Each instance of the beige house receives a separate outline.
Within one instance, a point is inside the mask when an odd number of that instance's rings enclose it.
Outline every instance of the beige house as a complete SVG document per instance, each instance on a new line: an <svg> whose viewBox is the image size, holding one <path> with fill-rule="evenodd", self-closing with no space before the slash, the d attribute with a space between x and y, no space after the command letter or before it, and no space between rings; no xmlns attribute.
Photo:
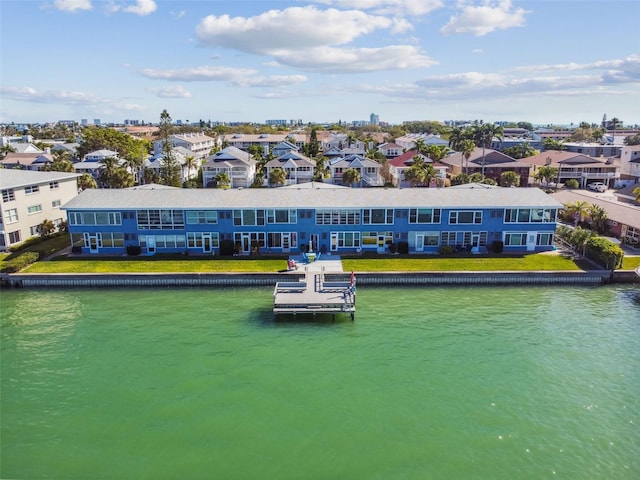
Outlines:
<svg viewBox="0 0 640 480"><path fill-rule="evenodd" d="M19 244L29 238L39 235L39 227L44 220L51 220L57 226L66 220L66 212L59 208L78 194L77 179L80 175L74 173L58 172L45 172L11 169L0 169L0 189L1 193L0 208L2 215L0 226L0 250L4 250L13 245Z"/></svg>

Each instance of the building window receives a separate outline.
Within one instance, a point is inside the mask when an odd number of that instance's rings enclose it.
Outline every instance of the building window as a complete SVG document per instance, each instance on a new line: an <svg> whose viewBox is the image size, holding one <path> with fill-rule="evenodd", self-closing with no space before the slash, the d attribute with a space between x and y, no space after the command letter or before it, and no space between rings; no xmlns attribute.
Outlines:
<svg viewBox="0 0 640 480"><path fill-rule="evenodd" d="M162 229L184 229L184 212L181 210L137 210L137 224L139 229L153 229L157 230Z"/></svg>
<svg viewBox="0 0 640 480"><path fill-rule="evenodd" d="M27 210L29 215L41 212L42 211L42 207L39 203L38 205L29 206Z"/></svg>
<svg viewBox="0 0 640 480"><path fill-rule="evenodd" d="M233 224L239 226L252 226L265 225L265 210L233 210Z"/></svg>
<svg viewBox="0 0 640 480"><path fill-rule="evenodd" d="M59 208L61 204L61 200L53 200L52 203L52 208Z"/></svg>
<svg viewBox="0 0 640 480"><path fill-rule="evenodd" d="M394 209L363 209L363 224L394 224Z"/></svg>
<svg viewBox="0 0 640 480"><path fill-rule="evenodd" d="M553 243L553 237L554 237L552 233L538 233L537 236L537 245L544 246L551 246Z"/></svg>
<svg viewBox="0 0 640 480"><path fill-rule="evenodd" d="M481 246L486 246L488 233L485 231L478 232L464 231L457 232L453 231L443 232L440 234L441 245L459 246L457 245L467 246L472 244L473 236L478 235L478 244Z"/></svg>
<svg viewBox="0 0 640 480"><path fill-rule="evenodd" d="M30 235L32 236L36 236L40 234L40 225L35 225L30 227Z"/></svg>
<svg viewBox="0 0 640 480"><path fill-rule="evenodd" d="M121 221L122 217L120 212L68 212L68 221L70 225L121 225Z"/></svg>
<svg viewBox="0 0 640 480"><path fill-rule="evenodd" d="M514 232L510 233L506 233L505 237L504 246L521 246L526 245L527 237L527 233L521 232Z"/></svg>
<svg viewBox="0 0 640 480"><path fill-rule="evenodd" d="M50 190L55 190L59 189L59 182L55 181L51 181L53 182L49 182L49 186Z"/></svg>
<svg viewBox="0 0 640 480"><path fill-rule="evenodd" d="M6 225L7 224L9 224L14 223L18 221L18 216L17 209L13 208L15 209L9 209L5 210L5 214L4 216Z"/></svg>
<svg viewBox="0 0 640 480"><path fill-rule="evenodd" d="M218 212L212 210L210 211L187 211L186 214L187 220L187 224L218 224Z"/></svg>
<svg viewBox="0 0 640 480"><path fill-rule="evenodd" d="M29 195L31 194L38 193L39 191L39 186L37 185L31 185L26 187L25 188L25 194Z"/></svg>
<svg viewBox="0 0 640 480"><path fill-rule="evenodd" d="M360 232L332 232L332 241L334 247L343 248L356 248L360 247Z"/></svg>
<svg viewBox="0 0 640 480"><path fill-rule="evenodd" d="M17 231L11 232L8 233L9 241L10 244L13 244L21 241L21 237L20 232L18 229Z"/></svg>
<svg viewBox="0 0 640 480"><path fill-rule="evenodd" d="M449 224L482 224L482 211L451 211L449 215Z"/></svg>
<svg viewBox="0 0 640 480"><path fill-rule="evenodd" d="M13 189L4 189L6 190L2 190L2 198L4 202L16 201L15 200L15 194Z"/></svg>
<svg viewBox="0 0 640 480"><path fill-rule="evenodd" d="M271 209L267 211L267 222L270 224L293 224L297 223L297 211L294 209Z"/></svg>
<svg viewBox="0 0 640 480"><path fill-rule="evenodd" d="M356 225L360 224L360 210L338 209L316 210L316 219L315 223L318 225Z"/></svg>
<svg viewBox="0 0 640 480"><path fill-rule="evenodd" d="M441 211L440 209L410 209L409 216L409 223L440 223Z"/></svg>
<svg viewBox="0 0 640 480"><path fill-rule="evenodd" d="M525 208L517 209L505 209L504 223L551 223L556 222L557 216L557 209L551 208Z"/></svg>

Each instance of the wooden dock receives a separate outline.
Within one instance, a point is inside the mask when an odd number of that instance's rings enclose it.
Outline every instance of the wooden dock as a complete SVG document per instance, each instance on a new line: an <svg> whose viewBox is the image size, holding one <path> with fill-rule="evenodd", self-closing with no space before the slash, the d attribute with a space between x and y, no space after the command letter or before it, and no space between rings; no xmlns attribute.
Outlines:
<svg viewBox="0 0 640 480"><path fill-rule="evenodd" d="M273 310L274 314L309 314L328 313L334 316L338 313L348 313L353 321L355 315L356 293L354 274L351 275L351 280L346 282L326 281L324 269L317 271L306 269L303 277L299 277L297 281L277 282L274 291L274 305Z"/></svg>

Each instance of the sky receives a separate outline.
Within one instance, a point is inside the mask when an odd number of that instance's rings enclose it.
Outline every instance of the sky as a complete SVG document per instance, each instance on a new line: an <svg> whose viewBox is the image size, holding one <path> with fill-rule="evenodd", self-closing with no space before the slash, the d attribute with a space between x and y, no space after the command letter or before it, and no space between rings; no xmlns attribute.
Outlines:
<svg viewBox="0 0 640 480"><path fill-rule="evenodd" d="M604 115L622 120L625 125L640 124L640 41L637 37L640 1L632 0L205 0L0 0L0 123L29 123L100 118L103 123L133 120L156 123L165 108L174 121L264 122L269 119L301 120L306 123L368 120L372 112L391 125L413 120L527 121L538 124L600 123Z"/></svg>

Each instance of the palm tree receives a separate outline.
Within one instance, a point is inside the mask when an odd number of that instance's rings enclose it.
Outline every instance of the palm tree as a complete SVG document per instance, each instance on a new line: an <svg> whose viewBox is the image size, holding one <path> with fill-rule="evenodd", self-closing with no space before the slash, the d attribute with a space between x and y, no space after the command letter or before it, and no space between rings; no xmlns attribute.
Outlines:
<svg viewBox="0 0 640 480"><path fill-rule="evenodd" d="M187 155L185 158L185 162L183 166L186 171L186 174L183 173L183 177L188 181L191 177L192 179L191 172L194 170L198 169L199 165L198 166L198 162L193 155Z"/></svg>
<svg viewBox="0 0 640 480"><path fill-rule="evenodd" d="M585 216L588 212L589 204L585 201L581 201L579 200L572 203L565 204L565 211L574 218L574 225L576 225L580 222L583 222Z"/></svg>
<svg viewBox="0 0 640 480"><path fill-rule="evenodd" d="M462 129L458 127L454 127L449 134L449 147L456 151L461 151L461 146L463 141L471 138L471 129Z"/></svg>
<svg viewBox="0 0 640 480"><path fill-rule="evenodd" d="M329 159L326 156L322 156L315 159L316 165L314 169L313 180L321 183L324 179L329 177L330 171L328 167L328 163Z"/></svg>
<svg viewBox="0 0 640 480"><path fill-rule="evenodd" d="M475 143L470 139L463 139L457 148L461 151L462 155L465 160L465 164L464 173L468 176L468 167L469 159L471 155L476 148Z"/></svg>
<svg viewBox="0 0 640 480"><path fill-rule="evenodd" d="M500 185L504 187L519 186L520 180L520 176L516 172L512 171L504 171L500 176Z"/></svg>
<svg viewBox="0 0 640 480"><path fill-rule="evenodd" d="M548 138L544 140L543 144L544 150L548 150L561 151L565 149L565 147L563 143L562 142L552 138Z"/></svg>
<svg viewBox="0 0 640 480"><path fill-rule="evenodd" d="M596 204L592 204L588 206L588 214L596 231L599 233L604 233L606 229L606 221L608 217L605 209Z"/></svg>
<svg viewBox="0 0 640 480"><path fill-rule="evenodd" d="M224 172L223 172L216 174L215 180L217 188L229 188L230 182L231 184L230 178L228 174Z"/></svg>
<svg viewBox="0 0 640 480"><path fill-rule="evenodd" d="M485 149L491 147L493 139L497 138L502 141L503 130L504 131L503 127L493 124L478 123L472 127L473 137L474 142L478 147L482 147L482 168L481 173L484 180L485 174Z"/></svg>
<svg viewBox="0 0 640 480"><path fill-rule="evenodd" d="M82 190L97 188L97 184L95 180L90 174L86 173L84 173L79 177L77 181L78 187L81 191Z"/></svg>
<svg viewBox="0 0 640 480"><path fill-rule="evenodd" d="M278 167L272 169L269 174L269 184L273 186L281 186L285 184L287 179L287 174L282 168Z"/></svg>
<svg viewBox="0 0 640 480"><path fill-rule="evenodd" d="M448 155L450 150L447 146L443 145L430 144L426 146L422 152L419 152L424 154L435 162L437 162L443 159Z"/></svg>
<svg viewBox="0 0 640 480"><path fill-rule="evenodd" d="M548 165L545 165L540 167L534 176L535 180L539 181L544 180L547 186L551 180L557 178L558 173L559 171L557 167L553 167Z"/></svg>
<svg viewBox="0 0 640 480"><path fill-rule="evenodd" d="M15 153L16 149L12 146L8 144L1 147L0 148L0 159L2 159L9 153Z"/></svg>
<svg viewBox="0 0 640 480"><path fill-rule="evenodd" d="M347 186L351 186L356 183L360 182L361 178L360 172L356 169L351 168L344 171L342 177L342 183Z"/></svg>
<svg viewBox="0 0 640 480"><path fill-rule="evenodd" d="M427 156L427 149L428 147L423 138L417 138L414 142L414 147L413 149L417 151L420 154Z"/></svg>

